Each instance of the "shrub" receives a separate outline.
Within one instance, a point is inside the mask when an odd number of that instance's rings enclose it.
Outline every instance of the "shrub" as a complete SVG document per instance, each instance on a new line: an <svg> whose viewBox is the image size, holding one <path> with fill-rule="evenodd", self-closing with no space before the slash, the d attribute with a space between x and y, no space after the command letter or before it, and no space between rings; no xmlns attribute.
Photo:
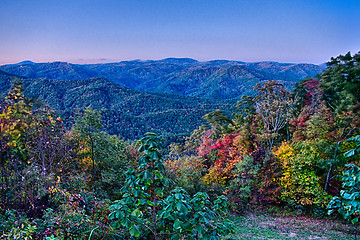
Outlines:
<svg viewBox="0 0 360 240"><path fill-rule="evenodd" d="M308 207L325 207L329 200L329 196L328 195L320 184L320 177L316 175L314 168L317 162L320 158L319 152L315 149L316 143L312 141L305 141L290 145L289 143L285 142L273 153L281 163L283 173L280 179L282 188L281 199L287 202L293 202L293 203Z"/></svg>

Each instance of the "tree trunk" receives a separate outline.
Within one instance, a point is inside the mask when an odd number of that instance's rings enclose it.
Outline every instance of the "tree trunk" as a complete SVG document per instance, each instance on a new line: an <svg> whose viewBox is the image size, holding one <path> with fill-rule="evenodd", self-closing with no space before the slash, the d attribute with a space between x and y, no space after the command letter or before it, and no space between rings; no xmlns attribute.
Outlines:
<svg viewBox="0 0 360 240"><path fill-rule="evenodd" d="M156 201L155 186L156 188L155 183L153 186L154 186L153 189L153 196L154 194L153 201L153 220L154 234L155 240L159 239L158 238L157 233L156 218ZM154 184L155 182L155 180L153 176L153 182Z"/></svg>
<svg viewBox="0 0 360 240"><path fill-rule="evenodd" d="M328 172L326 180L325 187L324 188L327 193L327 191L330 179L330 175L332 170L332 164L331 164L329 169Z"/></svg>
<svg viewBox="0 0 360 240"><path fill-rule="evenodd" d="M357 228L358 224L355 224L355 233L354 231L355 238L353 239L357 240Z"/></svg>
<svg viewBox="0 0 360 240"><path fill-rule="evenodd" d="M89 135L89 136L91 143L91 152L92 168L92 174L93 188L94 193L96 189L95 182L95 165L94 150L94 144L93 139L91 135Z"/></svg>

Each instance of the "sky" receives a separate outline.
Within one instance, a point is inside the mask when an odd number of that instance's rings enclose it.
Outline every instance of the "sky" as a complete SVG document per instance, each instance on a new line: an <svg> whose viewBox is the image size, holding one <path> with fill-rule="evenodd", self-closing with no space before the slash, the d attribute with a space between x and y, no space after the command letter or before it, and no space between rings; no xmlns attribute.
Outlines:
<svg viewBox="0 0 360 240"><path fill-rule="evenodd" d="M270 61L321 64L340 54L360 52L360 0L0 0L0 65L29 60L40 62L65 61L75 63L96 63L138 59L145 60L155 60L170 57L188 57L203 61L218 59L237 60L250 62L259 61Z"/></svg>

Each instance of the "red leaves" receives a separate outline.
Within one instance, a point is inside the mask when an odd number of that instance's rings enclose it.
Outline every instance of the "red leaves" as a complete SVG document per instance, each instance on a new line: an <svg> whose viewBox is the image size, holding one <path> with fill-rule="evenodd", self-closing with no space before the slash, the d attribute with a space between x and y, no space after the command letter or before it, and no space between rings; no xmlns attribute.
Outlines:
<svg viewBox="0 0 360 240"><path fill-rule="evenodd" d="M204 157L215 156L214 162L212 164L209 158L208 161L208 171L204 178L205 182L210 185L217 184L223 185L234 177L232 171L237 163L241 161L244 153L249 153L250 151L248 144L245 140L247 140L239 133L235 133L233 134L228 134L223 136L214 143L213 139L206 137L202 137L202 142L198 150L199 156Z"/></svg>

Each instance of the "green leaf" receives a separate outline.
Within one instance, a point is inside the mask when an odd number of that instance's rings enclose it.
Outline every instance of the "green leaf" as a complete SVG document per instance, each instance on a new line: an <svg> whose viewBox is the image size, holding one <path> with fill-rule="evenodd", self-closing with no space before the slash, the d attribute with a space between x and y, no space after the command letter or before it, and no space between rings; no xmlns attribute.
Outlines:
<svg viewBox="0 0 360 240"><path fill-rule="evenodd" d="M140 152L140 153L145 151L145 145L141 145L139 149L138 148L138 152Z"/></svg>
<svg viewBox="0 0 360 240"><path fill-rule="evenodd" d="M129 231L131 235L131 236L138 237L139 237L141 233L140 232L137 228L137 226L135 225L131 227Z"/></svg>
<svg viewBox="0 0 360 240"><path fill-rule="evenodd" d="M115 223L111 226L115 229L121 227L120 223L118 222L120 221L118 221L114 222Z"/></svg>
<svg viewBox="0 0 360 240"><path fill-rule="evenodd" d="M176 205L177 209L179 212L183 212L183 213L187 211L187 209L183 203L179 202L177 202Z"/></svg>
<svg viewBox="0 0 360 240"><path fill-rule="evenodd" d="M145 172L144 170L144 180L146 180L151 179L152 175L150 170L146 170Z"/></svg>
<svg viewBox="0 0 360 240"><path fill-rule="evenodd" d="M143 215L141 211L138 209L136 209L130 214L136 217L141 217Z"/></svg>
<svg viewBox="0 0 360 240"><path fill-rule="evenodd" d="M180 193L176 193L175 196L176 199L179 200L180 200L182 195Z"/></svg>
<svg viewBox="0 0 360 240"><path fill-rule="evenodd" d="M160 188L156 188L155 190L155 194L161 198L164 196L163 190Z"/></svg>
<svg viewBox="0 0 360 240"><path fill-rule="evenodd" d="M157 151L150 151L152 152L148 152L150 153L148 154L150 158L154 160L158 160L161 159L161 154Z"/></svg>
<svg viewBox="0 0 360 240"><path fill-rule="evenodd" d="M355 149L352 149L350 150L343 154L347 157L350 157L355 155Z"/></svg>
<svg viewBox="0 0 360 240"><path fill-rule="evenodd" d="M205 231L202 225L199 224L198 226L197 224L195 228L196 230L200 236L200 237L203 236L204 232L205 234Z"/></svg>
<svg viewBox="0 0 360 240"><path fill-rule="evenodd" d="M165 212L163 215L163 218L166 219L170 219L170 220L174 218L172 216L169 212Z"/></svg>
<svg viewBox="0 0 360 240"><path fill-rule="evenodd" d="M143 205L147 204L147 201L149 200L144 199L140 199L138 205Z"/></svg>
<svg viewBox="0 0 360 240"><path fill-rule="evenodd" d="M172 236L171 239L172 240L180 240L180 235L178 234L176 234Z"/></svg>
<svg viewBox="0 0 360 240"><path fill-rule="evenodd" d="M127 218L123 218L120 223L121 223L121 225L127 228L130 228L132 225L131 221Z"/></svg>
<svg viewBox="0 0 360 240"><path fill-rule="evenodd" d="M181 222L177 219L176 219L173 225L173 228L176 230L181 229Z"/></svg>

